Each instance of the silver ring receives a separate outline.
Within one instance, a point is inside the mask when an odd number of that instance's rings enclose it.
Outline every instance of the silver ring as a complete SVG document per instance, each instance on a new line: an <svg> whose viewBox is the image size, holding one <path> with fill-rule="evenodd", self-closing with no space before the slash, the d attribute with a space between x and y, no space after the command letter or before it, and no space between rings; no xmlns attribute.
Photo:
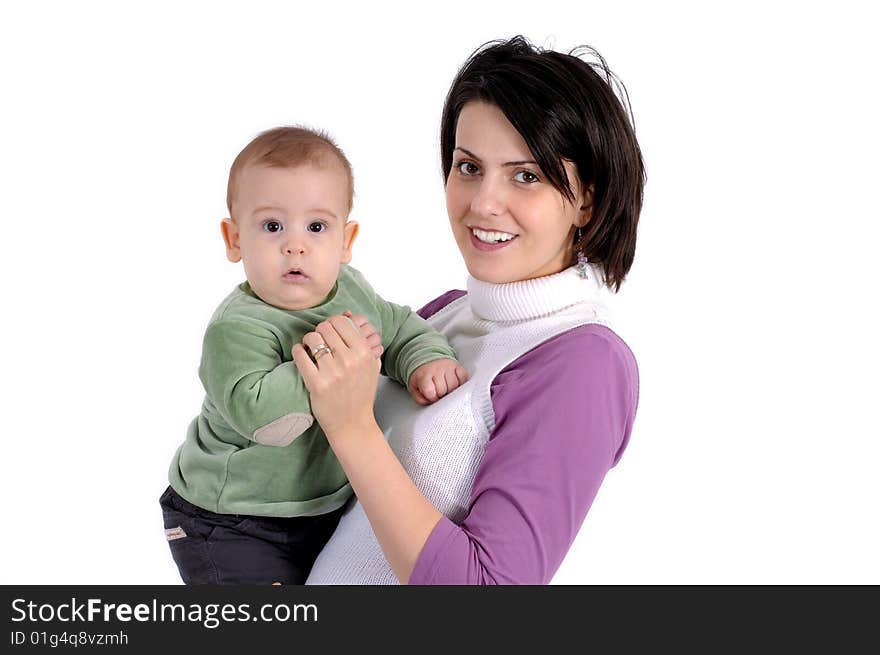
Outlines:
<svg viewBox="0 0 880 655"><path fill-rule="evenodd" d="M315 347L312 351L312 355L315 361L324 355L328 354L332 354L330 347L325 343L321 343Z"/></svg>

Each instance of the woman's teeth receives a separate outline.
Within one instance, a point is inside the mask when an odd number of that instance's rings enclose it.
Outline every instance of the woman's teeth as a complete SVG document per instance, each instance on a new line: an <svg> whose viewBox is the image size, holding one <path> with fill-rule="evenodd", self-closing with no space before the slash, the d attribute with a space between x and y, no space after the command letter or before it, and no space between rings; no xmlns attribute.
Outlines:
<svg viewBox="0 0 880 655"><path fill-rule="evenodd" d="M473 234L481 241L487 243L498 243L508 241L514 238L517 235L501 232L495 232L485 231L474 228L472 228Z"/></svg>

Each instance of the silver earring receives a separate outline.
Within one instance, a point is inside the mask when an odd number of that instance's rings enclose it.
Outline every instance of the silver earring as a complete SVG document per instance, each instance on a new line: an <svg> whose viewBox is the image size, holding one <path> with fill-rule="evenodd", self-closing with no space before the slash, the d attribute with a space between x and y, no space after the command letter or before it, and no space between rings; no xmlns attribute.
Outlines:
<svg viewBox="0 0 880 655"><path fill-rule="evenodd" d="M589 270L588 265L589 262L583 252L578 252L577 259L576 269L580 278L583 279L587 279ZM583 232L583 227L580 226L576 228L575 239L575 244L581 239Z"/></svg>
<svg viewBox="0 0 880 655"><path fill-rule="evenodd" d="M577 258L577 263L575 267L581 279L587 279L589 269L588 265L589 263L586 257L583 252L579 252Z"/></svg>

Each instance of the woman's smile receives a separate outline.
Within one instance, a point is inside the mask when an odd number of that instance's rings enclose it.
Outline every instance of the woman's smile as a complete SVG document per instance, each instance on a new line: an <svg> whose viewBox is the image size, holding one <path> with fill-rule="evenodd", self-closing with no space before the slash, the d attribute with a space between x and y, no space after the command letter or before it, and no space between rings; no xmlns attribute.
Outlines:
<svg viewBox="0 0 880 655"><path fill-rule="evenodd" d="M477 249L485 252L499 250L508 246L518 237L518 235L505 232L484 230L476 227L470 227L472 243Z"/></svg>

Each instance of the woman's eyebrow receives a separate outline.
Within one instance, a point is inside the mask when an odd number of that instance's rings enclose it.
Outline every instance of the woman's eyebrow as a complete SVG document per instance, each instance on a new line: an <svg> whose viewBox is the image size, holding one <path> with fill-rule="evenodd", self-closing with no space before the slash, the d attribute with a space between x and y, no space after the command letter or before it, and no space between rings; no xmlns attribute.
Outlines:
<svg viewBox="0 0 880 655"><path fill-rule="evenodd" d="M479 157L473 153L466 149L462 147L456 147L455 150L458 150L462 152L473 159L480 160L480 157Z"/></svg>
<svg viewBox="0 0 880 655"><path fill-rule="evenodd" d="M506 167L522 165L536 165L537 167L537 162L533 160L519 160L515 161L504 162L501 166ZM468 156L478 161L482 160L478 156L464 148L460 147L456 147L455 150L460 150Z"/></svg>

